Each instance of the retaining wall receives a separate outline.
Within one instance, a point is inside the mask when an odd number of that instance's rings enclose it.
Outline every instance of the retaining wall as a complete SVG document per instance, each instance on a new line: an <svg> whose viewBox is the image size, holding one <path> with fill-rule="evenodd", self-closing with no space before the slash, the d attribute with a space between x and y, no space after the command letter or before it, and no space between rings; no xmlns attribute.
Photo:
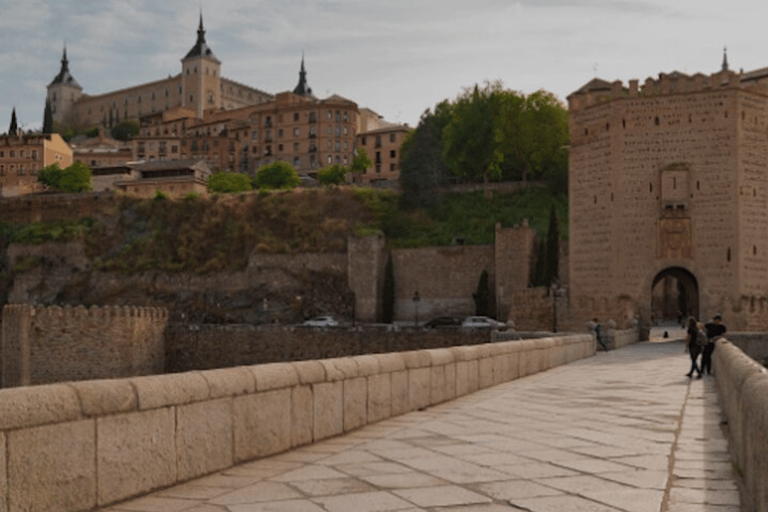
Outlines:
<svg viewBox="0 0 768 512"><path fill-rule="evenodd" d="M341 434L390 417L438 404L494 385L594 355L596 346L590 334L563 337L288 363L282 363L166 375L24 387L0 391L0 510L11 512L42 510L53 512L86 511L276 453Z"/></svg>
<svg viewBox="0 0 768 512"><path fill-rule="evenodd" d="M720 405L727 418L730 435L730 449L744 477L746 492L744 510L759 512L768 512L768 371L733 344L726 340L718 340L714 355L713 366L715 367Z"/></svg>

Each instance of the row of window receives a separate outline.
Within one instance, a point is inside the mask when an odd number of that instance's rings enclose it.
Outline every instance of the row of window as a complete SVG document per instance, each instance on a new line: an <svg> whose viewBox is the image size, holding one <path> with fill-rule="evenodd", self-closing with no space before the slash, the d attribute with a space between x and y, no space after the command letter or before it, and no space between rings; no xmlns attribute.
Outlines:
<svg viewBox="0 0 768 512"><path fill-rule="evenodd" d="M23 149L18 151L18 158L23 158L28 157L32 159L37 159L38 154L37 150L32 150L27 154L26 150ZM8 158L16 158L16 150L8 150ZM0 150L0 158L5 158L5 151Z"/></svg>
<svg viewBox="0 0 768 512"><path fill-rule="evenodd" d="M15 172L20 176L26 175L28 169L31 175L37 175L37 166L30 166L28 167L23 164L19 164L17 168L14 164L9 164L7 171L12 174ZM0 176L6 176L6 164L0 164Z"/></svg>
<svg viewBox="0 0 768 512"><path fill-rule="evenodd" d="M382 143L382 136L380 135L376 135L375 138L375 147L380 147ZM391 133L390 135L389 133L389 142L391 143L395 143L396 141L396 135L395 133ZM365 146L367 142L367 137L362 135L361 140L361 145Z"/></svg>

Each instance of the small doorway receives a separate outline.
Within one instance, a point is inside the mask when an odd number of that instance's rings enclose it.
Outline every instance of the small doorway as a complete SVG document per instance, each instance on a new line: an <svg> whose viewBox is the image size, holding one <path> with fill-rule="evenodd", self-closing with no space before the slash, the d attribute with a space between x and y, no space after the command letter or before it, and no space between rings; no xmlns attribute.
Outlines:
<svg viewBox="0 0 768 512"><path fill-rule="evenodd" d="M692 316L698 319L700 310L698 284L694 275L684 268L678 267L670 267L657 274L652 283L652 292L651 311L654 324L684 321L687 317Z"/></svg>

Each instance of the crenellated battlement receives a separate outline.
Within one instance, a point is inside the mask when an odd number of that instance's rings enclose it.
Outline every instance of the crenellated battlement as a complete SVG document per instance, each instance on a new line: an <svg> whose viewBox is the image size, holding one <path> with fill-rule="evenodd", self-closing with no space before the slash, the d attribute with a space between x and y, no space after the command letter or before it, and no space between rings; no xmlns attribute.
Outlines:
<svg viewBox="0 0 768 512"><path fill-rule="evenodd" d="M678 72L668 73L660 73L657 79L649 77L641 84L639 79L631 79L626 86L621 80L609 82L596 78L568 96L569 111L573 112L619 99L643 98L691 93L708 92L718 89L734 88L746 90L759 94L768 95L768 84L761 80L762 76L727 70L714 73L708 75L701 73L690 75Z"/></svg>
<svg viewBox="0 0 768 512"><path fill-rule="evenodd" d="M126 306L120 307L111 306L86 308L85 306L47 307L22 304L13 304L4 306L2 329L2 387L42 384L67 381L125 377L162 373L164 368L164 350L163 335L168 319L168 311L163 308Z"/></svg>

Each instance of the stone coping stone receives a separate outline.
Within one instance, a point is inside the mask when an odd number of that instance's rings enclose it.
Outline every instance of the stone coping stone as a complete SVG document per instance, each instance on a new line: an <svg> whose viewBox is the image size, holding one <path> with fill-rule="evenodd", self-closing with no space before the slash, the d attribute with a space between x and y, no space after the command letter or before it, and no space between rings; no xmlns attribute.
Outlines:
<svg viewBox="0 0 768 512"><path fill-rule="evenodd" d="M359 377L366 377L380 373L380 366L378 358L373 355L361 355L350 358L357 363Z"/></svg>
<svg viewBox="0 0 768 512"><path fill-rule="evenodd" d="M182 405L198 401L207 400L210 396L208 383L199 372L187 372L185 373L160 375L140 377L127 379L132 383L136 390L140 410L155 409L175 405Z"/></svg>
<svg viewBox="0 0 768 512"><path fill-rule="evenodd" d="M53 423L58 423L76 420L81 418L81 408L79 398L74 388L66 384L53 384L47 385L5 389L0 391L0 430L10 430L36 426Z"/></svg>
<svg viewBox="0 0 768 512"><path fill-rule="evenodd" d="M326 368L317 360L312 361L301 361L292 363L301 384L313 384L326 381Z"/></svg>
<svg viewBox="0 0 768 512"><path fill-rule="evenodd" d="M406 368L410 369L423 368L428 367L432 365L432 360L429 350L418 350L414 351L408 351L402 353Z"/></svg>
<svg viewBox="0 0 768 512"><path fill-rule="evenodd" d="M138 397L134 387L128 380L106 380L79 381L67 384L75 390L79 398L83 415L90 417L129 412L138 410Z"/></svg>
<svg viewBox="0 0 768 512"><path fill-rule="evenodd" d="M236 396L253 393L256 391L256 380L252 372L248 371L247 367L234 367L201 371L200 375L208 382L210 398L212 399Z"/></svg>
<svg viewBox="0 0 768 512"><path fill-rule="evenodd" d="M256 381L256 389L258 392L295 386L299 384L299 377L294 366L290 363L268 363L270 364L257 365L248 367L248 369L253 375Z"/></svg>

